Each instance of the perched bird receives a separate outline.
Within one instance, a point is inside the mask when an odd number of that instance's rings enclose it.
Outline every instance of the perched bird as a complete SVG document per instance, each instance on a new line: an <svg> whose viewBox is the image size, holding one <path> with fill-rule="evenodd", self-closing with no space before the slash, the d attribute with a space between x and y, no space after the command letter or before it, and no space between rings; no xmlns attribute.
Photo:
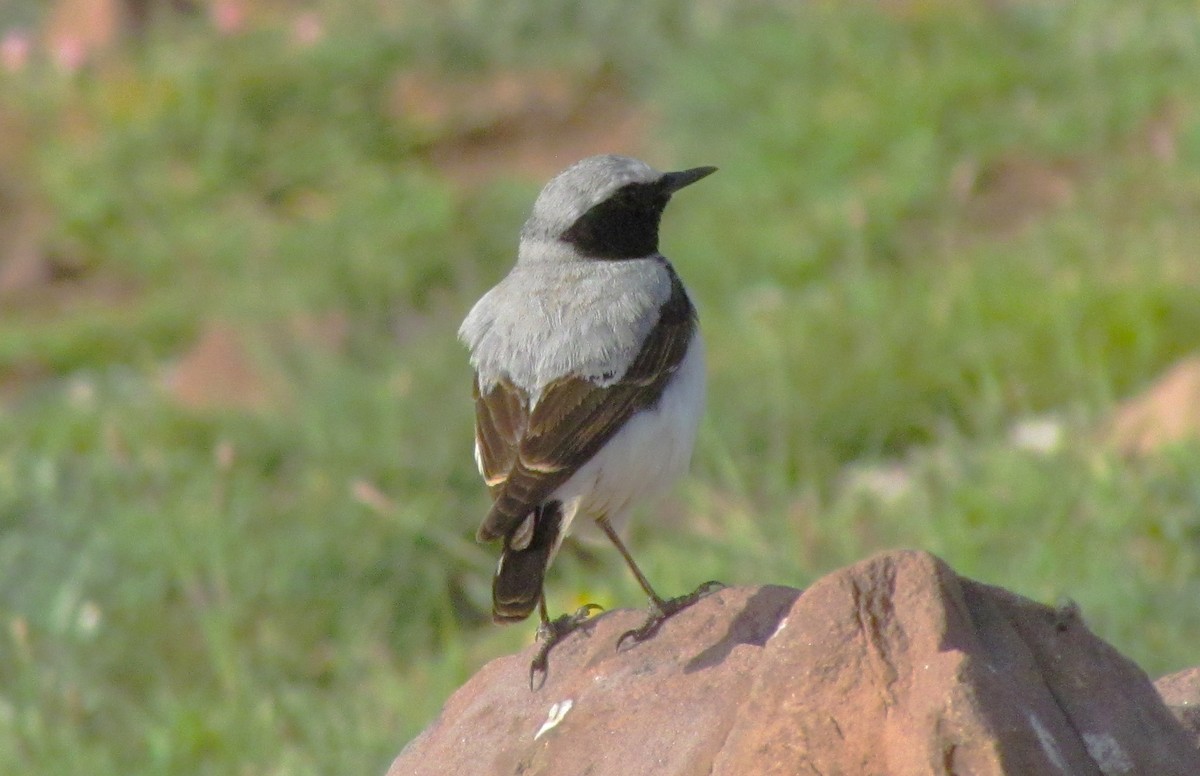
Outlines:
<svg viewBox="0 0 1200 776"><path fill-rule="evenodd" d="M530 671L544 670L549 648L588 617L593 605L551 621L547 613L543 588L545 573L571 528L597 527L613 542L651 601L651 614L645 625L621 637L648 638L665 618L695 601L718 583L708 583L689 596L666 600L657 595L618 535L634 505L664 491L687 469L705 396L704 350L693 306L674 268L658 250L660 218L673 193L715 172L713 166L663 173L632 157L603 155L582 159L556 176L541 191L521 232L517 262L508 275L477 302L460 327L459 337L470 349L476 414L475 460L494 500L476 535L479 540L504 542L493 582L493 617L498 623L523 620L539 607L543 647Z"/></svg>

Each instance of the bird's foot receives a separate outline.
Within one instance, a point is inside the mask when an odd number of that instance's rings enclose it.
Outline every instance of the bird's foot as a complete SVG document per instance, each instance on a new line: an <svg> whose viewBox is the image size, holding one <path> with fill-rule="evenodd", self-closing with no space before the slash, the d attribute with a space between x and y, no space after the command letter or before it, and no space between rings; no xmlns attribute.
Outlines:
<svg viewBox="0 0 1200 776"><path fill-rule="evenodd" d="M710 581L701 585L692 593L660 602L652 600L650 607L650 614L646 620L640 627L627 631L619 637L616 648L620 651L626 640L630 639L635 643L640 643L652 637L666 620L683 610L693 605L706 596L725 587L724 583L717 581Z"/></svg>
<svg viewBox="0 0 1200 776"><path fill-rule="evenodd" d="M591 620L593 611L602 611L603 607L597 604L589 603L570 614L564 614L552 620L545 620L539 625L536 638L541 645L530 666L530 690L539 689L544 683L548 670L548 659L551 649L571 633ZM537 676L540 672L542 681L537 681Z"/></svg>

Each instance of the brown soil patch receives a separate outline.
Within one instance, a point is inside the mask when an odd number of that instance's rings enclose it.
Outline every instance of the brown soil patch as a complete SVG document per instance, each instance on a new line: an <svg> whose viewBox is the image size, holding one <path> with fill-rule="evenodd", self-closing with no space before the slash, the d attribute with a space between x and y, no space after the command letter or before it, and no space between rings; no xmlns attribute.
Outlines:
<svg viewBox="0 0 1200 776"><path fill-rule="evenodd" d="M281 386L256 360L244 334L227 324L210 322L192 346L165 375L164 384L172 398L185 407L196 410L230 409L264 409L278 396Z"/></svg>
<svg viewBox="0 0 1200 776"><path fill-rule="evenodd" d="M1169 102L1156 112L1147 117L1133 134L1130 140L1129 149L1133 154L1146 154L1161 164L1171 164L1177 161L1179 152L1178 145L1182 127L1188 124L1188 112L1181 104Z"/></svg>
<svg viewBox="0 0 1200 776"><path fill-rule="evenodd" d="M1009 155L983 167L972 160L961 162L954 170L951 177L951 187L963 204L966 218L971 227L1002 237L1017 236L1046 214L1069 204L1074 200L1083 172L1081 163L1071 160L1051 161L1016 155Z"/></svg>
<svg viewBox="0 0 1200 776"><path fill-rule="evenodd" d="M1107 435L1111 443L1123 454L1142 455L1152 453L1165 446L1187 440L1200 438L1200 356L1192 356L1175 365L1140 394L1124 401L1116 410L1110 423Z"/></svg>
<svg viewBox="0 0 1200 776"><path fill-rule="evenodd" d="M398 119L417 126L432 138L426 153L433 164L450 178L468 184L505 174L517 174L538 179L548 178L578 158L598 153L625 153L635 155L645 150L643 140L650 122L646 112L631 102L611 76L602 74L579 78L552 71L499 72L474 80L453 80L427 73L406 73L395 80L392 109Z"/></svg>
<svg viewBox="0 0 1200 776"><path fill-rule="evenodd" d="M349 340L351 321L342 310L318 314L304 314L259 326L251 330L240 329L220 321L211 321L206 324L195 341L174 363L164 370L162 381L170 397L183 407L200 411L228 409L257 411L288 406L294 397L282 365L287 354L300 351L334 353L344 352Z"/></svg>
<svg viewBox="0 0 1200 776"><path fill-rule="evenodd" d="M333 353L339 353L344 351L349 341L351 330L351 320L344 311L331 311L319 314L309 313L295 315L284 324L282 335L288 342L296 344L305 349L318 349Z"/></svg>

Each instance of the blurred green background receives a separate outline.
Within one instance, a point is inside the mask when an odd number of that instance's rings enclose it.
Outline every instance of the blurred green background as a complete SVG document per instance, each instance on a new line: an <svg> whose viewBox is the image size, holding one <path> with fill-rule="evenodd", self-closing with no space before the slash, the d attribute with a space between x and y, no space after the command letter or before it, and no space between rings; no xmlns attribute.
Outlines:
<svg viewBox="0 0 1200 776"><path fill-rule="evenodd" d="M534 623L503 629L488 622L492 550L471 538L488 500L471 460L470 372L454 331L473 301L510 268L519 228L542 182L580 156L605 151L635 153L661 169L714 163L722 171L671 205L662 244L696 297L710 351L710 398L691 478L632 531L636 554L661 590L682 593L704 580L797 585L886 547L933 550L960 572L1049 603L1073 598L1094 630L1156 676L1200 661L1200 450L1180 425L1200 402L1186 365L1157 404L1131 400L1200 346L1200 19L1194 2L763 2L652 0L631 9L603 2L141 2L11 0L0 8L0 656L0 773L378 774L459 685L487 660L530 642ZM643 605L616 553L599 546L564 552L548 580L551 607Z"/></svg>

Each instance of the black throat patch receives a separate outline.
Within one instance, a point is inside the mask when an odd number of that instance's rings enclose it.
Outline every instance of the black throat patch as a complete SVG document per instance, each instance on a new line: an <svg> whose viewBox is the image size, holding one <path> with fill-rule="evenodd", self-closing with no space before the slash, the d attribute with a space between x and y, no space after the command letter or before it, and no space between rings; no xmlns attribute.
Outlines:
<svg viewBox="0 0 1200 776"><path fill-rule="evenodd" d="M618 260L643 258L657 252L659 227L662 213L670 197L658 183L631 183L619 189L604 201L594 206L576 220L560 239L573 246L580 255L597 260Z"/></svg>

